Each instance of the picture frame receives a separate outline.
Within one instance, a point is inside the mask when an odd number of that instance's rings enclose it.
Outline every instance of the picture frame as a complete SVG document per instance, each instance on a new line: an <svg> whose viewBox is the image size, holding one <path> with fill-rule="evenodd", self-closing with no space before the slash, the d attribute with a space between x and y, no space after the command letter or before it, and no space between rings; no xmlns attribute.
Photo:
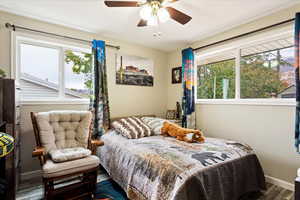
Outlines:
<svg viewBox="0 0 300 200"><path fill-rule="evenodd" d="M116 70L116 84L123 85L142 86L146 86L153 87L154 83L154 63L152 59L131 55L119 54L121 55L117 55Z"/></svg>
<svg viewBox="0 0 300 200"><path fill-rule="evenodd" d="M176 118L176 110L167 110L166 115L166 119L171 120L177 119Z"/></svg>
<svg viewBox="0 0 300 200"><path fill-rule="evenodd" d="M177 84L182 83L182 67L175 67L177 68L172 68L172 84Z"/></svg>

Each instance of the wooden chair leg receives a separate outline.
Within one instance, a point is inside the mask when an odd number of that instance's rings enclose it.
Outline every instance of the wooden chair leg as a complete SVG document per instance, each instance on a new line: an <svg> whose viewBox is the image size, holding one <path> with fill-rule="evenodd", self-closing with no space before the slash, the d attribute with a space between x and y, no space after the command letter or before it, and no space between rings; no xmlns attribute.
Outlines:
<svg viewBox="0 0 300 200"><path fill-rule="evenodd" d="M92 199L94 199L94 195L96 191L97 179L97 174L98 176L97 170L91 173L93 173L93 179L91 180L92 184L92 191L91 189L92 193Z"/></svg>
<svg viewBox="0 0 300 200"><path fill-rule="evenodd" d="M43 180L44 184L44 200L47 200L49 195L48 182L45 180Z"/></svg>
<svg viewBox="0 0 300 200"><path fill-rule="evenodd" d="M92 200L93 198L94 200L94 194L96 189L97 179L97 172L95 169L95 171L84 174L83 182L84 181L88 181L88 187L89 191L91 191L90 195Z"/></svg>
<svg viewBox="0 0 300 200"><path fill-rule="evenodd" d="M50 198L50 188L49 181L45 180L42 180L44 181L44 200L49 200Z"/></svg>
<svg viewBox="0 0 300 200"><path fill-rule="evenodd" d="M53 181L49 181L49 192L50 196L49 194L49 200L52 200L54 191L54 182Z"/></svg>
<svg viewBox="0 0 300 200"><path fill-rule="evenodd" d="M54 183L53 181L49 181L44 179L43 181L44 183L44 199L47 200L51 200L53 195L54 187Z"/></svg>

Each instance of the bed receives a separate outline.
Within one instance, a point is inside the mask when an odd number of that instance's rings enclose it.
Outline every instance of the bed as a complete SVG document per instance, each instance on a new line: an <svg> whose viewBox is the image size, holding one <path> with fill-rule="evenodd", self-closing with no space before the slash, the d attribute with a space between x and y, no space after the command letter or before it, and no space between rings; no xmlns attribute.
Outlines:
<svg viewBox="0 0 300 200"><path fill-rule="evenodd" d="M99 148L98 153L101 164L109 174L124 190L127 194L128 198L132 200L234 200L246 193L265 189L265 183L264 174L256 155L248 145L232 141L213 138L206 138L206 143L188 143L176 140L175 138L162 136L158 135L136 139L128 139L122 136L112 129L102 137L105 145Z"/></svg>

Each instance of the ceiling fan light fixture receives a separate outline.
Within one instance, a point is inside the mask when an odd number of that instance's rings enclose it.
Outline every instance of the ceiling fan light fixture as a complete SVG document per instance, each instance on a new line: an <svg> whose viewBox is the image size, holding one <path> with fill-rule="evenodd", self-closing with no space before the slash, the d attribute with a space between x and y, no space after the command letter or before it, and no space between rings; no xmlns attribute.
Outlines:
<svg viewBox="0 0 300 200"><path fill-rule="evenodd" d="M158 12L158 15L159 21L163 23L168 21L170 19L170 15L168 11L164 8L160 8Z"/></svg>
<svg viewBox="0 0 300 200"><path fill-rule="evenodd" d="M144 5L140 11L140 17L144 20L149 20L152 16L152 10L151 6L147 5Z"/></svg>

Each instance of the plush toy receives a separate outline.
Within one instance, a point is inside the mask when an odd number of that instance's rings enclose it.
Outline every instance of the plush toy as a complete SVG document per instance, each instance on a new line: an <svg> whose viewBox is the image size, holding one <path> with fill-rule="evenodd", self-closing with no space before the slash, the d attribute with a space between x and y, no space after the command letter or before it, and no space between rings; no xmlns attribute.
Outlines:
<svg viewBox="0 0 300 200"><path fill-rule="evenodd" d="M188 142L204 142L205 140L205 139L202 132L198 130L183 128L175 124L167 121L163 123L163 128L162 126L161 131L162 135L176 137L177 140Z"/></svg>

